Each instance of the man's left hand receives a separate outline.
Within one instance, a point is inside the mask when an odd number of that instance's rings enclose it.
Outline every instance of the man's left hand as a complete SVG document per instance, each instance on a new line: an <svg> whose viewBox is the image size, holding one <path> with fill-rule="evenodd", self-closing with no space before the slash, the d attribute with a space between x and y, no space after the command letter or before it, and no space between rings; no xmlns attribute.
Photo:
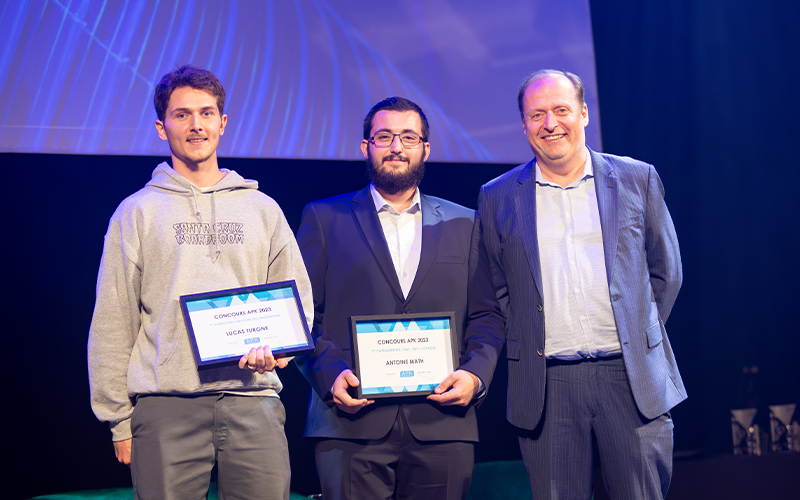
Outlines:
<svg viewBox="0 0 800 500"><path fill-rule="evenodd" d="M434 394L430 395L426 398L444 406L454 405L467 406L478 392L480 385L478 377L468 371L459 369L452 373L434 390Z"/></svg>
<svg viewBox="0 0 800 500"><path fill-rule="evenodd" d="M256 348L252 348L248 354L242 356L238 364L240 369L247 369L252 372L262 374L268 371L274 370L276 366L281 369L288 366L289 358L283 358L275 359L269 346L264 345Z"/></svg>

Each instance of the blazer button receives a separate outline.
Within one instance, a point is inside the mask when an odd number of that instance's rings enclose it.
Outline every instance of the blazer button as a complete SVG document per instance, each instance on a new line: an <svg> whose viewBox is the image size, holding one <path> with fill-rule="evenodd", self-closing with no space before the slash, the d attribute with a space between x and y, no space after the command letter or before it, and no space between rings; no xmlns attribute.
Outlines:
<svg viewBox="0 0 800 500"><path fill-rule="evenodd" d="M406 307L405 306L402 310L403 314L410 314L410 312L408 308Z"/></svg>
<svg viewBox="0 0 800 500"><path fill-rule="evenodd" d="M537 309L540 313L543 309L543 308L541 304L540 304L538 306L537 304Z"/></svg>
<svg viewBox="0 0 800 500"><path fill-rule="evenodd" d="M539 356L543 356L543 350L541 349L537 349L537 353Z"/></svg>

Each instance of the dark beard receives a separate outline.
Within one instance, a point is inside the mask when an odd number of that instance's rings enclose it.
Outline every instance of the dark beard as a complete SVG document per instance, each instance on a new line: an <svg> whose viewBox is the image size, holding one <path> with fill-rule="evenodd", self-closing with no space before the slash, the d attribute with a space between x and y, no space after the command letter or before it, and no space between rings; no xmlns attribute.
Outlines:
<svg viewBox="0 0 800 500"><path fill-rule="evenodd" d="M415 188L420 184L424 176L425 170L425 162L421 160L417 163L413 163L409 158L408 168L402 172L396 172L378 168L375 164L375 159L370 155L366 160L366 174L371 183L377 188L391 195L394 195ZM388 156L383 159L393 158Z"/></svg>

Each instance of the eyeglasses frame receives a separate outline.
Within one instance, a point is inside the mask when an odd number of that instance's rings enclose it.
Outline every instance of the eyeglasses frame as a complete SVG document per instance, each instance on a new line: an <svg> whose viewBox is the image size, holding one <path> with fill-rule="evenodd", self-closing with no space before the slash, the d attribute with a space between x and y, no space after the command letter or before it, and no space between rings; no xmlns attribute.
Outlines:
<svg viewBox="0 0 800 500"><path fill-rule="evenodd" d="M382 149L391 147L394 142L395 137L401 136L408 133L406 132L401 133L391 133L392 137L391 141L385 146L379 145L375 140L375 135L367 139L369 143L370 141L376 148L380 148ZM415 149L428 141L423 137L419 135L419 142L413 145L414 146L409 146L402 142L402 136L400 142L403 147L407 149ZM390 134L390 132L383 131L382 133Z"/></svg>

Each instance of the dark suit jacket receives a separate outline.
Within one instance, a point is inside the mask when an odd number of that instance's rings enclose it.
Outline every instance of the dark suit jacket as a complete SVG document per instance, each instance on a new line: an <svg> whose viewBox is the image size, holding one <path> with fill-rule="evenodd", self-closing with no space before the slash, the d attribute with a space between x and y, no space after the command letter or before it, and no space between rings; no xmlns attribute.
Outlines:
<svg viewBox="0 0 800 500"><path fill-rule="evenodd" d="M352 415L339 411L333 403L330 389L342 370L354 368L349 318L354 315L390 314L455 311L460 367L477 375L488 389L503 342L503 319L493 290L486 252L481 240L480 223L474 211L440 199L422 195L422 240L420 262L408 299L404 299L368 186L363 190L308 204L305 208L297 238L312 284L315 312L312 332L316 351L308 357L296 358L298 366L312 386L305 431L305 437L353 439L377 439L389 433L401 406L413 436L421 440L449 440L476 441L478 437L474 407L444 407L421 398L382 399Z"/></svg>
<svg viewBox="0 0 800 500"><path fill-rule="evenodd" d="M663 198L663 186L653 166L631 159L590 151L600 216L610 298L632 392L639 410L645 417L656 418L687 397L664 326L679 291L682 275L678 243L673 224ZM527 429L535 428L541 417L545 395L545 315L548 307L543 300L541 271L537 240L534 159L489 182L480 189L479 207L496 290L507 319L507 352L509 376L507 418L512 424Z"/></svg>

